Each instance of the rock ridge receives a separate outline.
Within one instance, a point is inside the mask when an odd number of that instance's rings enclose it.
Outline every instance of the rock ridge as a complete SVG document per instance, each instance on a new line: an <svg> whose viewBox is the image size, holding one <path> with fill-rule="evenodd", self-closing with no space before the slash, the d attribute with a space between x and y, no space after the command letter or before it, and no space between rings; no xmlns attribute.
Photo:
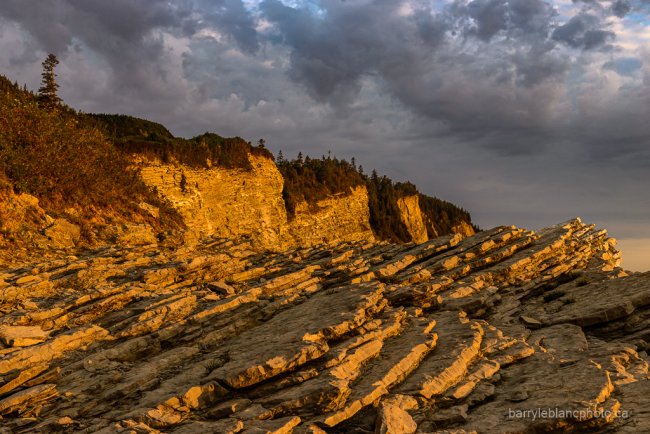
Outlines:
<svg viewBox="0 0 650 434"><path fill-rule="evenodd" d="M620 268L620 254L606 232L575 219L535 232L505 225L469 236L453 234L419 243L398 244L362 239L292 248L279 252L259 252L252 241L210 237L190 247L162 250L152 245L102 248L59 259L41 260L0 273L0 433L63 432L134 433L351 433L645 432L650 431L648 350L650 342L650 273L628 273ZM555 417L532 417L530 411L555 410Z"/></svg>

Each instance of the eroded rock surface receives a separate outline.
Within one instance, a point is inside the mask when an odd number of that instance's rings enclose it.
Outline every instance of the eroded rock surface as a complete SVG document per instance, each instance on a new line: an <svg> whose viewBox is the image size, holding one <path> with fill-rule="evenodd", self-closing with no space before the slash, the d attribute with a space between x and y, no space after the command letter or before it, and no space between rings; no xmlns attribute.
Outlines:
<svg viewBox="0 0 650 434"><path fill-rule="evenodd" d="M466 237L457 235L406 245L358 241L294 249L279 253L258 252L246 243L212 238L191 248L163 251L151 246L109 248L4 270L0 275L0 433L63 432L132 433L275 433L588 432L650 432L648 352L650 340L650 273L629 275L619 268L620 255L606 233L576 219L535 233L513 227L501 227Z"/></svg>
<svg viewBox="0 0 650 434"><path fill-rule="evenodd" d="M249 154L248 158L252 167L250 171L220 168L198 169L178 164L167 164L146 160L138 162L140 176L146 184L152 187L168 200L181 215L188 229L185 235L187 241L194 241L210 236L233 238L247 235L256 246L275 250L297 245L306 246L339 240L354 241L372 239L373 235L369 221L368 194L365 186L356 188L349 193L330 197L310 205L305 202L298 203L293 216L288 216L282 194L284 180L275 163L270 158Z"/></svg>

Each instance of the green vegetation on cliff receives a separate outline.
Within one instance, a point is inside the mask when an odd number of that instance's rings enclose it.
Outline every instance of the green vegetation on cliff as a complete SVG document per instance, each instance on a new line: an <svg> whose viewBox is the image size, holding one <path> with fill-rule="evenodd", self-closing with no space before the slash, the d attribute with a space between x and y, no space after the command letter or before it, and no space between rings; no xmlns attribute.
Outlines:
<svg viewBox="0 0 650 434"><path fill-rule="evenodd" d="M300 155L297 159L290 161L278 158L276 163L284 179L283 197L290 217L294 214L297 205L304 201L309 204L313 204L328 197L339 194L347 194L356 187L365 183L365 179L353 165L344 160L333 158L312 159L307 157L304 161Z"/></svg>
<svg viewBox="0 0 650 434"><path fill-rule="evenodd" d="M240 137L225 138L213 133L206 133L191 139L187 139L175 137L162 125L154 122L125 115L91 114L86 117L105 131L108 136L112 138L115 145L125 152L138 154L150 158L155 157L166 163L174 161L196 168L200 167L208 168L213 165L230 169L240 168L247 171L252 169L248 157L249 153L273 158L272 154L262 146L255 147Z"/></svg>
<svg viewBox="0 0 650 434"><path fill-rule="evenodd" d="M129 168L130 162L125 154L118 151L101 130L89 124L73 110L65 106L42 103L36 95L12 83L4 77L0 77L0 178L4 178L5 188L10 187L17 193L27 193L37 197L41 207L53 216L63 216L81 225L85 235L91 237L91 223L101 223L101 216L118 222L147 223L160 229L180 226L179 216L141 181L135 172ZM161 208L161 219L155 219L140 208L139 204L143 201Z"/></svg>
<svg viewBox="0 0 650 434"><path fill-rule="evenodd" d="M285 160L280 154L276 162L285 180L283 196L290 218L294 212L297 204L304 201L311 205L332 195L348 195L355 187L365 185L368 191L370 222L373 232L377 238L397 242L411 242L411 236L401 217L401 212L398 206L398 199L404 197L418 195L421 211L424 217L427 235L431 238L453 232L454 227L464 222L471 226L471 216L467 211L446 201L419 193L415 185L409 182L404 183L396 182L385 176L379 176L374 170L369 177L355 163L329 156L318 159L303 158L301 154L294 160Z"/></svg>

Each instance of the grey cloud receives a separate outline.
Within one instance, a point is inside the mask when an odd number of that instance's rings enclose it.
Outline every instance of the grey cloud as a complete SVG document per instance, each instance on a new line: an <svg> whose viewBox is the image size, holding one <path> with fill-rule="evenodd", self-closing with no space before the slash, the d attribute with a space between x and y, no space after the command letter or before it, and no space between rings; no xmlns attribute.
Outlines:
<svg viewBox="0 0 650 434"><path fill-rule="evenodd" d="M204 21L204 25L211 25L230 36L237 44L241 49L249 53L253 53L259 49L260 44L255 26L255 21L253 17L245 7L241 0L207 0L199 3L198 6Z"/></svg>
<svg viewBox="0 0 650 434"><path fill-rule="evenodd" d="M450 30L450 27L444 19L430 13L430 11L424 10L419 10L414 17L414 21L418 31L418 35L426 46L430 47L433 50L439 47L443 42L445 38L445 33Z"/></svg>
<svg viewBox="0 0 650 434"><path fill-rule="evenodd" d="M435 120L440 130L450 134L477 135L496 149L518 153L536 151L536 147L527 147L503 141L505 130L540 130L547 117L549 99L555 92L552 88L567 70L566 62L553 52L554 44L547 39L551 19L557 14L548 4L537 0L478 0L466 5L457 2L441 13L434 14L421 9L412 16L402 17L397 14L398 2L377 1L356 5L338 2L321 2L325 12L317 18L306 8L292 8L276 0L265 0L260 7L267 18L274 23L279 34L275 40L291 49L290 77L303 85L319 101L337 103L353 98L358 91L360 77L373 76L395 98L425 118ZM487 44L466 39L488 40L498 34L508 35L508 39ZM552 86L547 92L531 88L548 85ZM500 110L484 111L486 106L497 106ZM513 99L516 87L524 89ZM503 51L513 51L512 55L503 57Z"/></svg>
<svg viewBox="0 0 650 434"><path fill-rule="evenodd" d="M506 2L501 0L475 0L468 5L468 15L476 21L476 35L480 40L488 41L499 32L508 28L508 19L507 14L508 10Z"/></svg>
<svg viewBox="0 0 650 434"><path fill-rule="evenodd" d="M548 80L555 79L560 79L567 71L569 67L569 61L567 57L554 52L552 44L545 42L533 46L528 50L516 54L513 58L513 62L517 69L517 81L523 86L529 88L539 85Z"/></svg>
<svg viewBox="0 0 650 434"><path fill-rule="evenodd" d="M641 59L633 57L623 57L625 58L620 58L606 62L603 66L604 69L610 70L614 71L620 75L625 76L631 76L641 69L643 65Z"/></svg>
<svg viewBox="0 0 650 434"><path fill-rule="evenodd" d="M346 101L359 90L358 81L362 75L376 72L380 69L390 69L412 67L417 69L419 62L414 57L413 48L422 41L416 35L425 35L430 44L435 45L434 37L442 37L432 21L419 21L419 25L397 18L398 2L376 1L367 5L355 5L343 3L323 2L328 9L324 18L314 17L307 9L296 9L283 5L279 0L265 0L261 5L262 10L268 18L277 24L283 43L291 47L291 77L304 84L314 97L320 100Z"/></svg>
<svg viewBox="0 0 650 434"><path fill-rule="evenodd" d="M164 29L178 33L189 16L189 11L183 3L175 6L163 0L155 0L144 2L121 0L107 2L100 0L48 0L39 2L39 8L26 8L20 0L8 0L0 3L0 15L17 22L38 41L44 51L64 57L68 51L89 50L108 66L110 82L103 85L121 89L123 93L131 93L145 99L166 97L172 100L178 96L168 82L169 76L164 59L167 54L162 38L158 32Z"/></svg>
<svg viewBox="0 0 650 434"><path fill-rule="evenodd" d="M617 0L611 4L611 9L612 13L617 17L621 18L628 14L632 10L632 6L629 1L625 0Z"/></svg>
<svg viewBox="0 0 650 434"><path fill-rule="evenodd" d="M474 0L467 4L459 1L454 3L448 8L449 14L453 18L453 22L460 32L469 37L473 36L485 42L500 34L521 40L535 38L540 41L547 38L552 20L556 17L557 13L548 2L541 0Z"/></svg>
<svg viewBox="0 0 650 434"><path fill-rule="evenodd" d="M130 42L137 46L154 27L171 27L184 18L179 8L171 7L167 1L153 0L146 3L121 0L106 2L98 0L48 0L40 2L38 7L26 8L21 0L7 0L0 3L0 15L18 22L26 28L42 45L48 51L62 53L71 43L73 38L78 38L84 41L88 40L98 48L101 40L107 48L112 41L121 40Z"/></svg>
<svg viewBox="0 0 650 434"><path fill-rule="evenodd" d="M64 5L60 2L54 3L44 3L41 7L28 10L24 6L25 3L18 0L8 0L0 3L0 14L5 18L22 23L26 29L30 32L47 51L58 53L62 52L71 41L72 37L71 32L60 22L63 17L60 8Z"/></svg>
<svg viewBox="0 0 650 434"><path fill-rule="evenodd" d="M583 13L573 17L566 23L555 29L552 35L552 39L566 44L574 48L579 48L589 50L601 47L614 38L615 34L613 32L600 29L601 21L597 16Z"/></svg>
<svg viewBox="0 0 650 434"><path fill-rule="evenodd" d="M509 2L511 22L514 28L518 29L528 35L535 35L540 38L544 38L548 35L552 22L556 18L557 13L553 8L550 3L540 0L513 0Z"/></svg>
<svg viewBox="0 0 650 434"><path fill-rule="evenodd" d="M631 12L637 12L641 13L646 12L650 4L649 0L572 0L573 3L581 5L582 9L587 12L594 13L605 16L614 16L622 18Z"/></svg>
<svg viewBox="0 0 650 434"><path fill-rule="evenodd" d="M109 2L93 0L66 0L70 7L70 13L86 20L90 23L99 26L94 28L95 32L113 37L116 36L126 40L135 41L141 40L151 29L163 27L168 28L177 26L186 16L187 12L180 8L170 7L168 2L156 0L145 2L135 2L128 0L113 0ZM74 29L73 22L69 20L68 24Z"/></svg>
<svg viewBox="0 0 650 434"><path fill-rule="evenodd" d="M376 92L384 92L428 125L427 132L438 137L461 137L468 142L487 147L503 154L542 153L547 142L576 134L558 119L565 117L556 110L567 97L564 86L569 73L582 65L568 56L561 45L591 52L604 47L613 36L604 28L603 17L583 12L557 27L558 16L551 3L541 0L491 0L455 1L440 9L432 9L428 2L411 3L417 9L413 15L400 14L401 3L393 0L371 0L360 2L318 1L318 14L310 7L291 7L278 0L263 0L258 11L274 25L258 34L256 13L244 7L242 0L200 0L181 2L120 0L113 4L97 0L48 0L40 12L57 17L46 26L42 17L28 15L17 0L9 0L0 4L0 14L20 23L46 46L38 32L45 29L58 36L50 40L67 47L77 40L109 62L112 84L121 87L121 95L131 94L167 105L197 97L202 101L223 100L234 94L249 108L261 101L282 100L276 90L283 74L306 89L316 104L331 104L342 120L370 82ZM187 47L183 48L181 69L173 70L162 33L190 38ZM200 30L215 30L225 38L217 40ZM244 57L231 54L234 45L242 51ZM273 66L261 65L272 58ZM620 64L615 70L625 71Z"/></svg>
<svg viewBox="0 0 650 434"><path fill-rule="evenodd" d="M62 57L68 52L87 49L108 65L108 81L105 86L121 90L110 97L130 94L144 100L155 100L162 104L175 104L184 98L182 84L170 65L170 52L163 38L163 34L191 38L203 28L216 29L246 52L255 52L259 47L255 23L249 11L245 9L241 0L187 1L170 2L165 0L136 1L132 0L43 0L38 7L24 7L25 3L19 0L0 1L0 15L18 23L35 38L45 52L53 52Z"/></svg>

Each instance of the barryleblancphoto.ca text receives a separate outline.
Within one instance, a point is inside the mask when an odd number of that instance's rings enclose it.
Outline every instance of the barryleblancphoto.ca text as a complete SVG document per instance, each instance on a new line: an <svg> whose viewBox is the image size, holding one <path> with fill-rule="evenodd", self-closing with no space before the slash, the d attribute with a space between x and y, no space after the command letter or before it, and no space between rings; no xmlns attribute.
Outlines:
<svg viewBox="0 0 650 434"><path fill-rule="evenodd" d="M609 420L613 417L627 419L630 415L628 411L624 410L598 409L579 409L581 410L562 408L542 408L520 409L513 409L509 408L507 414L508 419L524 419L534 421L544 419L562 419L587 420L601 418Z"/></svg>

